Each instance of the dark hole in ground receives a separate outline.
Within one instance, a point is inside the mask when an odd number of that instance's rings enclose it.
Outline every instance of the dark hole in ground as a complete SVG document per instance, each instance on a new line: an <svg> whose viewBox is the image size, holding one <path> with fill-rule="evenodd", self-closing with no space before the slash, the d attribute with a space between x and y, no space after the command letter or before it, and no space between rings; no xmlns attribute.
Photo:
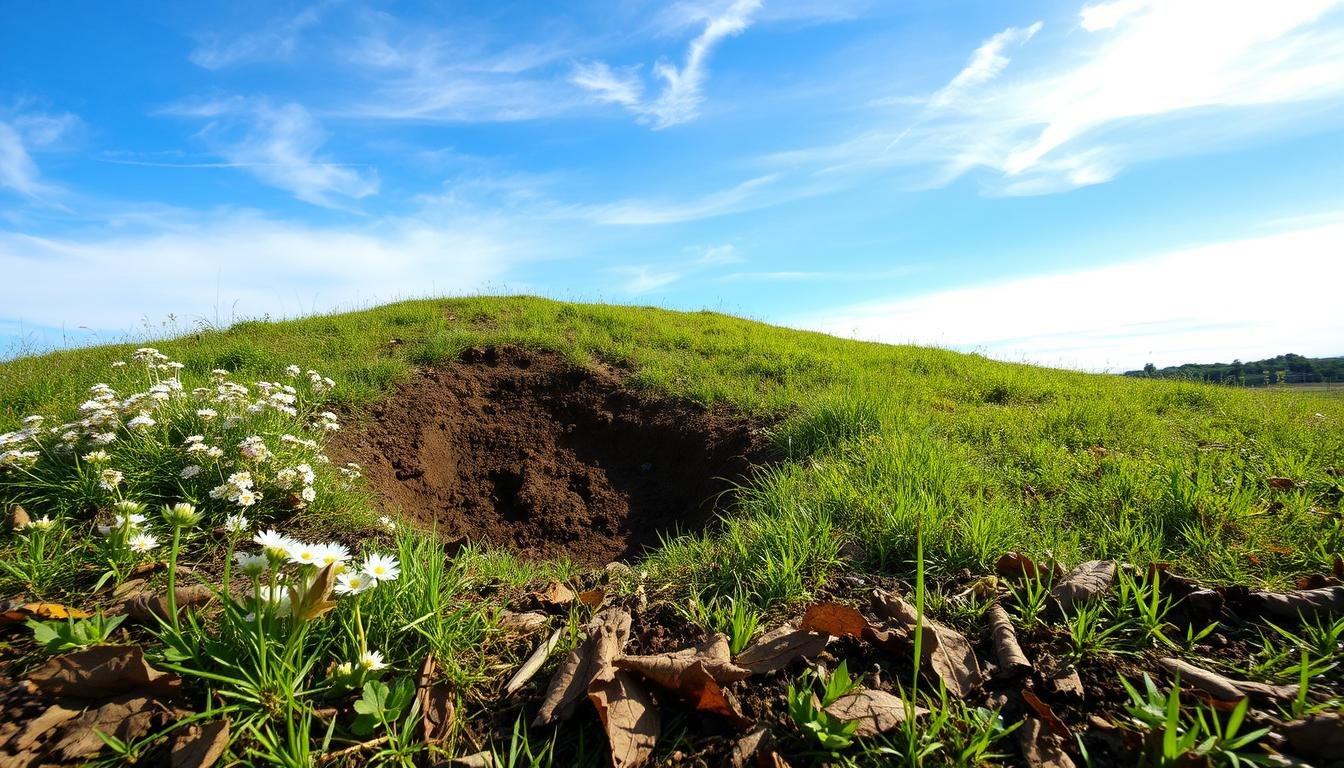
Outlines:
<svg viewBox="0 0 1344 768"><path fill-rule="evenodd" d="M508 348L468 350L454 365L422 371L373 409L366 423L341 435L333 453L341 459L360 462L371 487L386 506L448 535L501 546L530 557L568 556L589 566L629 557L657 543L660 534L704 528L724 500L720 496L764 458L766 445L759 425L724 408L708 409L688 401L650 397L628 388L622 375L609 369L579 369L561 356Z"/></svg>

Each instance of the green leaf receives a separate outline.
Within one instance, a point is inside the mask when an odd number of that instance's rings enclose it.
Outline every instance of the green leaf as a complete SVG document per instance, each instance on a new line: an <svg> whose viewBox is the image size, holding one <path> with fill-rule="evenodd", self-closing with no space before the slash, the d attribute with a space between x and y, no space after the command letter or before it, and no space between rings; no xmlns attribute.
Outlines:
<svg viewBox="0 0 1344 768"><path fill-rule="evenodd" d="M58 628L55 626L56 622L40 622L29 618L26 623L33 633L34 641L39 644L45 646L60 638Z"/></svg>

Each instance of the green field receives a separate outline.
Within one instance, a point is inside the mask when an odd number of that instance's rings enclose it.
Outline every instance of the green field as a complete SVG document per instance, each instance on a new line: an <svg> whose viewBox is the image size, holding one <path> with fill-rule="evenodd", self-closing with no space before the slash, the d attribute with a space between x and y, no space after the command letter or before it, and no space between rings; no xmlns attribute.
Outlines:
<svg viewBox="0 0 1344 768"><path fill-rule="evenodd" d="M301 405L349 414L347 429L356 428L363 411L420 367L450 365L468 348L507 345L558 352L580 365L609 364L628 371L631 385L647 392L727 406L768 426L776 460L732 496L719 526L670 539L607 589L676 607L703 624L733 629L733 622L709 614L739 602L771 626L835 591L837 577L857 575L883 583L915 580L917 556L930 583L992 572L999 556L1014 551L1067 564L1111 558L1140 568L1159 563L1207 585L1286 588L1299 576L1330 572L1344 544L1344 402L1333 392L1235 388L1072 372L1002 362L938 349L856 342L719 315L503 297L402 302L363 311L280 322L249 322L153 343L169 359L181 362L184 390L209 383L211 369L225 369L239 382L284 380L286 365L315 370L336 382L332 391L301 396ZM315 499L296 513L258 503L253 522L305 536L369 542L399 555L401 578L369 593L353 619L342 603L296 652L330 656L360 632L359 647L379 647L395 676L413 677L431 650L464 715L443 748L458 753L508 746L508 730L468 723L490 711L520 712L518 701L498 706L498 688L533 647L500 629L500 603L480 598L480 584L493 584L504 600L556 578L582 587L592 579L570 562L519 562L507 553L469 547L446 560L431 536L381 533L371 494L318 466ZM325 669L290 669L264 685L291 684L293 691L236 693L265 648L226 663L182 652L159 662L223 697L198 697L197 706L230 706L235 763L312 765L315 755L364 741L338 717L329 743L313 710L329 700L299 692ZM0 596L89 605L88 589L109 566L97 542L74 528L108 511L96 483L51 469L0 474L0 503L22 503L32 517L55 515L68 533L35 556L30 535L5 534ZM0 364L0 432L17 430L32 413L52 424L71 418L97 382L124 393L144 388L143 366L110 367L131 354L135 345L112 345L26 357ZM166 504L181 497L170 449L146 448L130 456L121 494ZM970 764L944 750L916 760L901 742L889 753L851 746L815 758L827 764ZM558 737L555 765L607 761L600 725L594 721ZM395 735L395 717L381 742L348 759L406 765L423 758L424 743ZM690 723L665 723L657 759L698 749ZM208 621L201 628L173 627L142 641L153 647L194 642L192 632L217 632ZM13 633L4 635L12 664L27 669L43 657ZM974 626L979 612L964 615L931 590L929 609L957 626ZM209 570L221 554L187 535L181 556ZM583 607L575 605L556 654L579 643ZM195 497L209 525L223 525L226 507ZM271 434L304 426L277 413L261 432ZM975 716L962 713L948 731L974 732ZM165 742L155 734L135 748L153 755ZM536 744L556 737L549 729L532 729ZM121 562L109 581L124 580Z"/></svg>

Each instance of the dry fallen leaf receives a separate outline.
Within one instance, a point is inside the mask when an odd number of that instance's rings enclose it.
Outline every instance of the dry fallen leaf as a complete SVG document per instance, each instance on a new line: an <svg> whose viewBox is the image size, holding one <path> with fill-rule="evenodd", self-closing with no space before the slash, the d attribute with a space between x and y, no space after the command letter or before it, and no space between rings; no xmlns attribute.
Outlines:
<svg viewBox="0 0 1344 768"><path fill-rule="evenodd" d="M454 768L495 768L497 764L491 751L482 751L473 754L457 757L452 760L450 764Z"/></svg>
<svg viewBox="0 0 1344 768"><path fill-rule="evenodd" d="M578 593L578 599L582 604L595 609L600 607L605 600L606 594L604 590L600 588L595 588Z"/></svg>
<svg viewBox="0 0 1344 768"><path fill-rule="evenodd" d="M614 665L619 668L638 672L651 680L668 689L678 689L680 676L698 663L710 674L714 681L721 683L733 682L745 679L751 675L750 671L737 666L730 660L728 638L721 634L715 634L697 646L670 653L642 656L626 656L615 660Z"/></svg>
<svg viewBox="0 0 1344 768"><path fill-rule="evenodd" d="M728 637L718 634L696 647L672 653L646 656L628 656L614 659L613 664L617 669L639 673L652 682L674 693L691 704L695 709L720 715L739 728L749 727L753 722L741 714L733 703L727 699L719 684L746 679L752 673L729 662Z"/></svg>
<svg viewBox="0 0 1344 768"><path fill-rule="evenodd" d="M1255 591L1250 593L1250 597L1257 602L1264 612L1287 618L1308 617L1324 614L1333 614L1344 613L1344 585L1316 589L1281 592Z"/></svg>
<svg viewBox="0 0 1344 768"><path fill-rule="evenodd" d="M573 591L563 584L557 581L550 581L542 590L529 594L531 598L544 607L562 607L571 603L576 599Z"/></svg>
<svg viewBox="0 0 1344 768"><path fill-rule="evenodd" d="M114 613L125 613L132 621L140 623L149 623L159 619L168 619L169 609L165 594L158 594L151 592L140 592L128 596L109 612ZM193 585L174 589L178 612L208 604L214 597L213 589L205 585Z"/></svg>
<svg viewBox="0 0 1344 768"><path fill-rule="evenodd" d="M999 664L1000 676L1015 677L1028 673L1033 666L1022 650L1017 640L1015 629L1008 614L1002 606L996 602L990 605L986 613L996 654Z"/></svg>
<svg viewBox="0 0 1344 768"><path fill-rule="evenodd" d="M1067 741L1072 742L1073 738L1071 731L1063 721L1058 716L1049 705L1044 702L1031 691L1023 688L1020 693L1023 699L1027 704L1041 719L1052 733Z"/></svg>
<svg viewBox="0 0 1344 768"><path fill-rule="evenodd" d="M923 663L929 666L944 683L952 695L963 698L983 682L983 676L973 649L965 637L955 630L934 619L924 616L921 634ZM913 633L919 618L916 608L896 596L881 590L874 590L872 597L874 612L891 620Z"/></svg>
<svg viewBox="0 0 1344 768"><path fill-rule="evenodd" d="M1275 490L1291 490L1296 487L1296 482L1291 478L1275 476L1270 476L1267 480L1268 485Z"/></svg>
<svg viewBox="0 0 1344 768"><path fill-rule="evenodd" d="M439 670L434 656L431 652L425 659L417 683L417 699L420 705L421 721L421 737L426 744L434 745L445 741L451 733L456 711L453 687L447 682L433 682Z"/></svg>
<svg viewBox="0 0 1344 768"><path fill-rule="evenodd" d="M1286 739L1286 751L1296 756L1319 761L1324 765L1336 760L1344 753L1344 712L1337 711L1314 715L1305 719L1290 722L1278 729Z"/></svg>
<svg viewBox="0 0 1344 768"><path fill-rule="evenodd" d="M1105 560L1095 560L1082 563L1074 567L1052 591L1052 595L1063 612L1069 612L1074 604L1088 600L1101 594L1109 589L1116 576L1117 567L1115 561Z"/></svg>
<svg viewBox="0 0 1344 768"><path fill-rule="evenodd" d="M153 728L155 716L166 711L155 699L140 695L130 694L111 699L97 707L88 709L79 717L67 724L49 753L70 762L83 762L99 753L106 744L94 730L101 731L124 741L132 741L148 734Z"/></svg>
<svg viewBox="0 0 1344 768"><path fill-rule="evenodd" d="M1048 731L1040 719L1029 716L1024 719L1019 731L1019 741L1025 761L1030 768L1074 768L1075 764L1060 745L1058 736Z"/></svg>
<svg viewBox="0 0 1344 768"><path fill-rule="evenodd" d="M543 628L549 619L545 613L534 611L520 613L505 611L500 616L499 623L502 628L523 634L529 634Z"/></svg>
<svg viewBox="0 0 1344 768"><path fill-rule="evenodd" d="M1180 659L1168 657L1158 660L1162 667L1174 674L1179 674L1182 682L1203 692L1216 699L1223 701L1238 701L1248 695L1253 695L1267 699L1281 701L1288 701L1297 697L1298 685L1272 685L1252 681L1236 680L1196 666Z"/></svg>
<svg viewBox="0 0 1344 768"><path fill-rule="evenodd" d="M862 639L878 647L897 654L907 653L910 648L908 638L890 633L875 626L856 609L851 606L838 603L817 603L810 606L800 622L800 630L822 633L837 637L850 637Z"/></svg>
<svg viewBox="0 0 1344 768"><path fill-rule="evenodd" d="M569 654L554 675L534 724L539 726L552 724L558 720L567 719L573 712L575 704L588 692L589 686L600 672L611 666L611 661L623 648L629 637L631 621L631 615L622 608L609 608L597 614L586 627L587 635L583 642Z"/></svg>
<svg viewBox="0 0 1344 768"><path fill-rule="evenodd" d="M652 755L660 730L660 716L646 692L631 673L609 668L609 676L605 675L594 681L588 696L597 710L608 737L613 768L634 768L643 764Z"/></svg>
<svg viewBox="0 0 1344 768"><path fill-rule="evenodd" d="M736 741L731 756L731 768L745 768L770 741L770 731L764 726L759 726Z"/></svg>
<svg viewBox="0 0 1344 768"><path fill-rule="evenodd" d="M1072 665L1065 664L1058 667L1044 677L1044 683L1055 695L1074 700L1082 700L1085 694L1083 685L1076 668Z"/></svg>
<svg viewBox="0 0 1344 768"><path fill-rule="evenodd" d="M856 735L862 738L872 738L895 729L905 722L909 713L906 703L899 697L881 690L860 688L841 697L825 709L827 713L845 722L857 721ZM918 717L928 714L928 709L914 705L913 714Z"/></svg>
<svg viewBox="0 0 1344 768"><path fill-rule="evenodd" d="M512 695L520 689L541 669L560 640L563 630L558 627L548 639L539 644L533 653L508 682L505 689L506 695Z"/></svg>
<svg viewBox="0 0 1344 768"><path fill-rule="evenodd" d="M827 633L804 631L785 625L764 635L741 653L733 660L736 665L755 674L761 674L783 669L797 659L814 657L824 650L829 639Z"/></svg>
<svg viewBox="0 0 1344 768"><path fill-rule="evenodd" d="M215 764L223 754L229 743L230 730L228 720L217 720L203 725L191 726L177 738L172 748L171 757L172 768L209 768Z"/></svg>
<svg viewBox="0 0 1344 768"><path fill-rule="evenodd" d="M9 510L6 517L7 527L13 531L18 531L27 527L31 523L31 518L25 508L19 505L13 505Z"/></svg>
<svg viewBox="0 0 1344 768"><path fill-rule="evenodd" d="M87 699L99 699L133 691L139 692L170 693L180 689L181 680L176 675L156 670L145 662L142 648L138 645L126 646L100 645L51 658L40 668L29 675L29 679L39 690L53 695Z"/></svg>
<svg viewBox="0 0 1344 768"><path fill-rule="evenodd" d="M82 619L89 618L91 614L82 610L56 603L26 603L6 610L0 613L0 625L25 622L29 619L49 620L72 619Z"/></svg>
<svg viewBox="0 0 1344 768"><path fill-rule="evenodd" d="M7 740L0 739L0 745L6 750L13 753L25 752L47 738L49 733L80 714L80 709L68 709L59 705L52 705L39 716L28 721L22 731L17 732Z"/></svg>
<svg viewBox="0 0 1344 768"><path fill-rule="evenodd" d="M1029 556L1016 552L1008 552L998 558L995 564L996 573L1007 578L1034 578L1038 576L1039 572L1036 565Z"/></svg>

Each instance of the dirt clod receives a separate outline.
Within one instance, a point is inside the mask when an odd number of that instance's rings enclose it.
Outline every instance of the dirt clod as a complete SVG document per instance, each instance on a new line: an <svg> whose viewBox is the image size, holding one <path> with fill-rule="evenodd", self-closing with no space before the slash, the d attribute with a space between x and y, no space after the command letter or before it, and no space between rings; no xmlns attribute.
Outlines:
<svg viewBox="0 0 1344 768"><path fill-rule="evenodd" d="M469 351L450 366L422 371L375 408L368 422L341 435L332 453L339 460L360 462L370 485L386 507L397 510L448 537L465 537L534 557L568 556L583 564L598 566L637 554L661 534L702 528L713 518L716 498L762 459L765 441L756 425L723 409L707 409L687 401L650 397L631 388L620 373L607 369L577 367L561 356L501 348Z"/></svg>

